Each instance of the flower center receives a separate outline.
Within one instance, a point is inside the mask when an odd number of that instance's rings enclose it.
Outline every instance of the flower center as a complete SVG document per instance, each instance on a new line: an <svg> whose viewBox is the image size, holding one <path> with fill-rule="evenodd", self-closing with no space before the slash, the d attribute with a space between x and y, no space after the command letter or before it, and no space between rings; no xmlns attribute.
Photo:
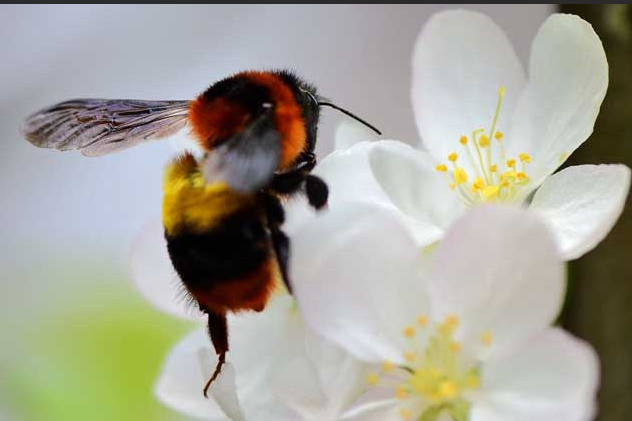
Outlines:
<svg viewBox="0 0 632 421"><path fill-rule="evenodd" d="M455 191L459 198L467 207L476 203L510 201L519 197L519 191L530 181L527 172L527 165L532 160L527 153L520 153L518 157L506 157L504 149L504 135L496 127L506 87L500 87L496 108L489 132L483 128L473 131L470 137L463 135L459 138L464 154L475 174L473 179L459 163L459 154L455 151L446 156L450 164L440 164L436 166L436 171L445 173L450 188ZM498 145L499 151L497 155L494 150L492 138ZM499 162L494 161L499 158Z"/></svg>
<svg viewBox="0 0 632 421"><path fill-rule="evenodd" d="M407 326L402 332L410 345L404 355L405 364L397 366L389 362L383 362L381 373L370 373L367 379L370 386L379 386L393 389L397 399L401 400L399 415L403 421L421 420L426 421L433 421L445 410L456 421L467 421L469 413L470 404L466 398L467 392L480 387L480 370L476 364L466 362L461 351L461 344L454 339L459 322L456 316L448 316L444 321L429 328L427 318L423 315L418 317L416 326ZM485 346L491 345L493 339L490 332L482 332L481 343Z"/></svg>

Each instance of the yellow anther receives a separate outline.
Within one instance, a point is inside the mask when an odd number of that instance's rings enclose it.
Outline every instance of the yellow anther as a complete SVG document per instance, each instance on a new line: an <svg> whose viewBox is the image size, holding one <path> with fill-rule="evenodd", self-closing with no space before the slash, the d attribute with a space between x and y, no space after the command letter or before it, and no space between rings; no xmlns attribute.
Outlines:
<svg viewBox="0 0 632 421"><path fill-rule="evenodd" d="M410 363L414 362L416 359L416 354L410 351L406 351L404 355L405 360Z"/></svg>
<svg viewBox="0 0 632 421"><path fill-rule="evenodd" d="M519 158L521 162L530 163L531 161L530 155L526 153L520 153L519 156Z"/></svg>
<svg viewBox="0 0 632 421"><path fill-rule="evenodd" d="M377 385L379 382L379 378L378 374L374 373L369 373L367 376L367 383L371 386L377 386Z"/></svg>
<svg viewBox="0 0 632 421"><path fill-rule="evenodd" d="M457 341L452 341L450 344L450 350L455 353L457 353L461 351L462 347L461 343Z"/></svg>
<svg viewBox="0 0 632 421"><path fill-rule="evenodd" d="M496 164L492 164L491 166L490 164L489 171L492 173L496 173L497 171L497 166Z"/></svg>
<svg viewBox="0 0 632 421"><path fill-rule="evenodd" d="M448 160L451 162L456 162L456 161L458 158L458 156L456 152L453 152L448 155Z"/></svg>
<svg viewBox="0 0 632 421"><path fill-rule="evenodd" d="M449 182L449 187L451 190L455 190L456 186L456 184L452 182L450 184Z"/></svg>
<svg viewBox="0 0 632 421"><path fill-rule="evenodd" d="M491 199L497 195L499 190L499 186L497 185L492 185L485 187L482 191L483 196L487 199Z"/></svg>
<svg viewBox="0 0 632 421"><path fill-rule="evenodd" d="M461 168L456 168L453 173L454 179L457 184L462 184L467 182L468 178L467 173Z"/></svg>
<svg viewBox="0 0 632 421"><path fill-rule="evenodd" d="M439 164L434 168L439 172L446 172L447 170L447 166L444 164Z"/></svg>
<svg viewBox="0 0 632 421"><path fill-rule="evenodd" d="M508 182L510 181L505 180L501 181L500 186L500 187L505 188L509 187L510 183Z"/></svg>
<svg viewBox="0 0 632 421"><path fill-rule="evenodd" d="M416 332L415 331L414 327L410 326L407 326L403 331L403 335L408 338L412 338L414 337Z"/></svg>
<svg viewBox="0 0 632 421"><path fill-rule="evenodd" d="M518 180L522 181L526 181L528 178L528 176L523 172L518 172L517 175Z"/></svg>
<svg viewBox="0 0 632 421"><path fill-rule="evenodd" d="M445 333L443 334L448 334L452 333L454 329L458 326L459 323L459 319L454 315L449 315L445 320L439 327L440 332Z"/></svg>
<svg viewBox="0 0 632 421"><path fill-rule="evenodd" d="M393 371L395 368L395 364L389 361L384 361L382 365L382 368L385 373L389 373Z"/></svg>
<svg viewBox="0 0 632 421"><path fill-rule="evenodd" d="M455 315L450 315L446 317L445 323L448 325L452 327L457 327L459 323L459 320L457 316Z"/></svg>
<svg viewBox="0 0 632 421"><path fill-rule="evenodd" d="M508 159L506 163L507 167L512 168L514 168L516 164L516 160L514 159Z"/></svg>
<svg viewBox="0 0 632 421"><path fill-rule="evenodd" d="M493 336L491 332L490 331L486 331L481 334L481 343L486 346L490 346L492 344L493 340Z"/></svg>
<svg viewBox="0 0 632 421"><path fill-rule="evenodd" d="M468 373L464 378L463 382L463 386L464 388L473 389L480 387L480 376L474 373Z"/></svg>
<svg viewBox="0 0 632 421"><path fill-rule="evenodd" d="M400 418L405 421L409 421L412 420L413 417L411 411L407 409L401 409L399 412Z"/></svg>
<svg viewBox="0 0 632 421"><path fill-rule="evenodd" d="M498 131L496 131L494 135L494 137L497 141L501 141L503 139L504 135L502 132Z"/></svg>
<svg viewBox="0 0 632 421"><path fill-rule="evenodd" d="M428 318L424 315L419 315L417 319L417 325L421 327L425 327L428 323Z"/></svg>
<svg viewBox="0 0 632 421"><path fill-rule="evenodd" d="M500 97L504 97L506 89L505 86L501 86L499 89L499 95Z"/></svg>
<svg viewBox="0 0 632 421"><path fill-rule="evenodd" d="M506 180L514 179L517 177L517 173L514 171L506 171L501 175L501 179Z"/></svg>
<svg viewBox="0 0 632 421"><path fill-rule="evenodd" d="M457 395L458 391L458 387L454 382L448 381L443 381L439 386L439 387L438 391L441 398L451 399L455 397Z"/></svg>
<svg viewBox="0 0 632 421"><path fill-rule="evenodd" d="M406 398L408 394L406 389L402 386L398 386L395 390L395 397L398 399L404 399Z"/></svg>
<svg viewBox="0 0 632 421"><path fill-rule="evenodd" d="M479 144L481 147L485 147L489 146L489 138L485 135L484 134L480 136L479 140Z"/></svg>
<svg viewBox="0 0 632 421"><path fill-rule="evenodd" d="M467 136L464 135L460 137L459 141L462 145L466 145L468 143L468 139Z"/></svg>
<svg viewBox="0 0 632 421"><path fill-rule="evenodd" d="M483 179L479 177L475 179L475 180L471 187L471 188L473 192L477 192L481 190L485 187L485 183Z"/></svg>

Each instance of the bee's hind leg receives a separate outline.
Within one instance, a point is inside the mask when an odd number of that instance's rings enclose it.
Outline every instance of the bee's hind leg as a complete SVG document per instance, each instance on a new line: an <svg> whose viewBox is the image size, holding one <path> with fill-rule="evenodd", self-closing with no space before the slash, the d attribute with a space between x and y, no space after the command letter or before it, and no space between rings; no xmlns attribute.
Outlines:
<svg viewBox="0 0 632 421"><path fill-rule="evenodd" d="M218 355L218 362L212 375L206 384L203 390L203 395L208 399L208 390L210 386L220 373L225 361L225 356L228 349L228 336L226 315L209 312L208 315L208 330L217 355Z"/></svg>

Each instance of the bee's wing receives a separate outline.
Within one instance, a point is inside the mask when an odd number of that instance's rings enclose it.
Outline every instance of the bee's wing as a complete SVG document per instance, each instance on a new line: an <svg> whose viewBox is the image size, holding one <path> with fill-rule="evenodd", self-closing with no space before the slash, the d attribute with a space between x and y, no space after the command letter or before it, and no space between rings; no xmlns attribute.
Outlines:
<svg viewBox="0 0 632 421"><path fill-rule="evenodd" d="M225 141L211 151L204 165L204 175L207 182L218 181L224 181L233 189L242 193L254 192L264 187L272 178L281 158L281 137L275 126L273 119L274 113L273 108L264 108L261 113L252 120L245 129Z"/></svg>
<svg viewBox="0 0 632 421"><path fill-rule="evenodd" d="M148 140L158 139L172 134L183 128L187 122L189 101L154 101L132 100L76 99L63 102L38 112L27 118L22 131L27 140L36 146L64 150L80 149L84 155L91 156L102 155L133 146Z"/></svg>

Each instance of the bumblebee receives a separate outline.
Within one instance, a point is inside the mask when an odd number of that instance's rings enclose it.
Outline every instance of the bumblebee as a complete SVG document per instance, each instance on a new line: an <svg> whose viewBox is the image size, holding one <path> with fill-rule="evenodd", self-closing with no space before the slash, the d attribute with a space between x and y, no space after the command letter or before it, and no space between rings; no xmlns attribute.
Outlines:
<svg viewBox="0 0 632 421"><path fill-rule="evenodd" d="M163 185L164 193L162 216L170 259L186 290L208 318L208 330L218 358L217 367L203 390L205 396L210 385L220 372L229 348L226 313L248 310L261 311L265 307L279 275L291 293L291 283L286 272L291 243L281 228L285 217L281 200L301 191L315 209L321 209L327 202L328 188L324 181L310 173L316 164L315 147L321 106L333 107L380 133L377 129L358 117L319 96L315 88L288 71L249 71L238 73L215 83L192 101L164 101L79 99L63 102L38 112L27 118L22 131L27 140L36 146L61 150L80 150L85 156L97 156L125 149L146 141L163 138L189 126L191 135L205 154L199 160L188 152L174 159L166 168Z"/></svg>

